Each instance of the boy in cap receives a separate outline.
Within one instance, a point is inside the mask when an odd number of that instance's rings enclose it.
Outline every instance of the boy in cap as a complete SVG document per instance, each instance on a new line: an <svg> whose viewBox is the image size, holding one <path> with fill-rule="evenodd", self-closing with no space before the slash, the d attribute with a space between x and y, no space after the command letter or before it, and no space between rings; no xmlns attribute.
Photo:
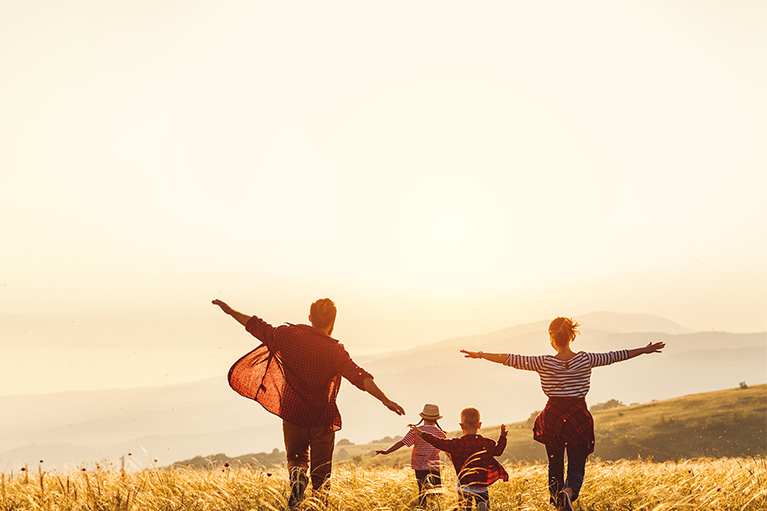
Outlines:
<svg viewBox="0 0 767 511"><path fill-rule="evenodd" d="M420 414L421 420L418 424L407 425L412 429L401 439L386 450L377 450L376 453L384 455L389 454L404 446L413 446L411 457L411 467L414 471L418 485L419 495L419 507L426 507L426 500L430 490L441 485L440 462L440 450L422 440L420 436L412 430L416 430L434 435L436 438L445 439L446 435L436 421L442 417L439 413L439 407L434 404L425 404L423 410Z"/></svg>
<svg viewBox="0 0 767 511"><path fill-rule="evenodd" d="M463 437L448 439L439 438L431 434L422 432L417 428L412 428L411 432L420 436L422 440L450 454L453 463L458 477L459 495L462 510L471 510L474 502L478 511L489 511L489 485L500 479L507 481L508 475L503 467L495 458L503 453L507 442L505 425L501 425L500 436L498 442L483 437L476 432L481 428L480 413L475 407L467 407L462 410L460 415Z"/></svg>

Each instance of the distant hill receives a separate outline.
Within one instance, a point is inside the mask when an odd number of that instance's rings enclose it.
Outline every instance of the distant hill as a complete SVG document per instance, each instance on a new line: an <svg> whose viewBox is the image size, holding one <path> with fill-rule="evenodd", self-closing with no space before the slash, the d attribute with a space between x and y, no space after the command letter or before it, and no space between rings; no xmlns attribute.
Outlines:
<svg viewBox="0 0 767 511"><path fill-rule="evenodd" d="M595 423L596 447L593 456L605 460L648 458L660 461L709 457L736 457L767 456L767 385L762 384L743 389L739 388L691 395L643 404L638 404L593 412ZM369 443L356 445L344 440L339 441L335 451L335 462L354 460L358 462L385 465L407 465L410 461L410 448L402 448L387 456L375 456L375 450L387 448L401 438L396 436ZM532 439L532 417L526 421L508 424L508 445L501 459L505 461L545 461L544 447ZM250 464L266 467L284 462L285 453L276 449L271 453L251 454L235 457L220 454L183 461L176 464L200 467L219 466L226 462L233 464ZM499 433L499 425L481 429L481 435L496 439ZM449 437L459 436L459 431L449 431Z"/></svg>
<svg viewBox="0 0 767 511"><path fill-rule="evenodd" d="M225 373L218 378L153 388L68 392L52 394L0 397L0 407L6 420L0 422L0 466L12 467L44 459L48 469L117 459L131 451L130 462L141 468L156 459L159 466L207 453L225 453L234 457L254 452L269 452L282 446L281 421L256 404L234 393L227 385ZM404 434L407 422L415 422L425 402L440 405L444 427L456 427L459 410L470 405L480 408L485 424L516 423L524 420L546 403L537 374L483 361L467 360L458 352L458 348L481 349L487 352L538 354L551 352L546 333L547 321L516 326L492 333L447 340L409 350L353 358L373 374L382 389L407 410L404 418L387 411L378 401L345 382L340 388L339 403L344 425L337 438L359 443ZM767 333L687 332L671 321L649 315L599 312L576 317L583 325L574 349L599 352L638 347L662 338L668 345L662 354L645 356L594 370L588 404L600 403L614 399L630 404L730 388L743 381L753 385L767 383Z"/></svg>
<svg viewBox="0 0 767 511"><path fill-rule="evenodd" d="M594 412L596 443L594 456L606 460L645 458L651 457L657 461L703 457L730 457L767 456L767 385L761 384L744 389L738 388L691 395L643 404L637 404ZM528 420L507 425L509 442L502 459L518 461L545 461L545 452L542 445L532 439L533 416ZM359 456L366 461L385 464L410 463L410 449L403 448L390 455L373 457L374 450L387 448L394 442L379 442L361 445L343 447L347 457ZM482 429L481 433L491 438L498 438L499 425ZM459 436L459 431L451 431L450 436Z"/></svg>

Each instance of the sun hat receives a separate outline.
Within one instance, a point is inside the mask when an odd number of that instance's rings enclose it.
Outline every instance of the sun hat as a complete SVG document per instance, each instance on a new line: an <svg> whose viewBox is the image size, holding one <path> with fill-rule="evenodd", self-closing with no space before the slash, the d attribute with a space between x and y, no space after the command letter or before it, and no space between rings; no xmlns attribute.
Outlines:
<svg viewBox="0 0 767 511"><path fill-rule="evenodd" d="M438 405L432 404L425 404L422 412L419 414L421 418L429 420L437 420L443 418L439 413L439 409Z"/></svg>

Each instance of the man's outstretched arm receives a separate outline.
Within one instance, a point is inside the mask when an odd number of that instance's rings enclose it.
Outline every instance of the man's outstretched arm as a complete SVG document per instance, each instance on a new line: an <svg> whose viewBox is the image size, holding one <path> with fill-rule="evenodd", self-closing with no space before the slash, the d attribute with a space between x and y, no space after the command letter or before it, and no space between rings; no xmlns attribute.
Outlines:
<svg viewBox="0 0 767 511"><path fill-rule="evenodd" d="M229 315L241 324L245 326L251 318L251 316L246 315L235 310L231 308L228 304L218 299L213 299L212 304L219 306L223 312Z"/></svg>
<svg viewBox="0 0 767 511"><path fill-rule="evenodd" d="M366 377L363 383L363 387L365 391L373 396L383 403L386 407L400 416L405 414L404 409L397 403L389 399L381 389L377 385L372 378Z"/></svg>

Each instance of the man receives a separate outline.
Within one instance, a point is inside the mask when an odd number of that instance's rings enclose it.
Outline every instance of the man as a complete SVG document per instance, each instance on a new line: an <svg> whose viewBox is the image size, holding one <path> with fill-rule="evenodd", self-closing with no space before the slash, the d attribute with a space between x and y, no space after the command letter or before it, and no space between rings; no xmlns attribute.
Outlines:
<svg viewBox="0 0 767 511"><path fill-rule="evenodd" d="M218 299L211 301L241 324L263 344L240 359L230 370L229 383L235 391L257 401L269 411L283 419L283 432L291 483L290 508L301 502L308 479L306 472L311 458L311 480L314 490L327 489L331 471L335 432L341 428L341 419L336 400L342 376L360 389L369 393L398 415L404 415L404 409L387 397L374 381L372 375L356 365L342 345L331 337L337 310L331 299L323 298L311 304L309 319L311 326L286 324L275 328L257 317L242 314Z"/></svg>

